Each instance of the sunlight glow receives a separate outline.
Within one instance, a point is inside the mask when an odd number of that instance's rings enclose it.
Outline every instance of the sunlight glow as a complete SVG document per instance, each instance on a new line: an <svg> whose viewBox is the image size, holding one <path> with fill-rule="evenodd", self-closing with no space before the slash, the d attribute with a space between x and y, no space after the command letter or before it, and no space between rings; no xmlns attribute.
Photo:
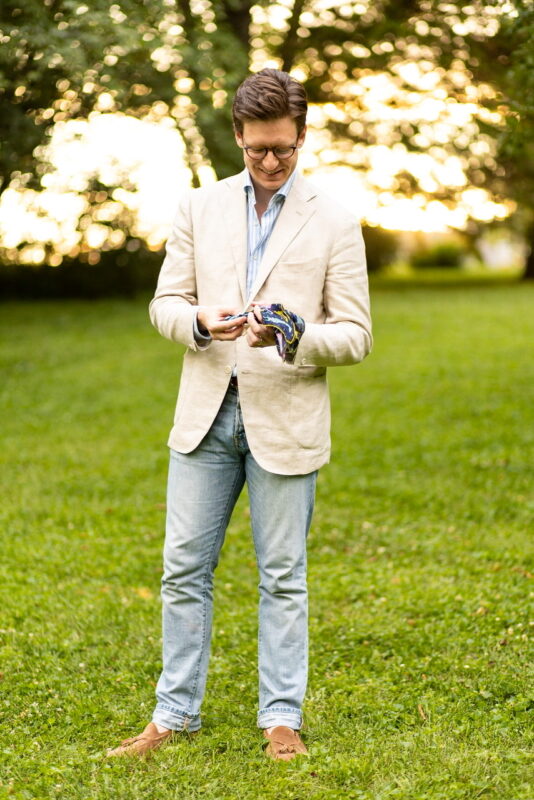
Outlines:
<svg viewBox="0 0 534 800"><path fill-rule="evenodd" d="M394 230L434 232L465 228L470 218L486 222L507 217L514 209L513 202L497 203L484 188L470 186L466 175L467 159L493 166L493 142L479 132L475 118L483 113L475 100L461 104L451 100L439 85L440 76L423 62L398 65L397 75L370 74L344 84L345 102L310 106L308 135L298 163L305 174L367 223ZM46 257L49 263L60 263L62 257L86 250L121 246L125 238L119 221L127 214L133 235L144 239L152 249L159 249L167 238L180 194L191 185L191 173L184 163L184 144L173 117L177 117L186 138L196 135L191 116L191 78L184 76L176 80L177 100L172 110L164 103L155 103L145 121L105 110L113 107L113 97L107 93L100 95L99 108L89 119L56 123L47 157L53 168L42 180L44 191L39 193L14 183L0 198L0 240L9 257L37 264ZM197 158L196 169L201 186L216 181L215 171ZM328 127L330 120L347 126L347 137L334 139ZM398 133L410 129L413 143L425 151L411 150ZM90 208L86 193L100 187L96 197L97 207ZM373 134L375 144L361 140L364 128ZM288 16L276 5L279 26ZM270 8L257 11L259 15L275 13ZM447 202L430 195L446 193ZM261 66L280 65L263 60Z"/></svg>
<svg viewBox="0 0 534 800"><path fill-rule="evenodd" d="M60 255L76 255L83 239L90 248L100 248L106 242L113 247L119 247L124 239L123 232L108 226L125 208L133 213L133 235L144 238L157 250L167 237L179 197L191 183L191 174L183 162L183 142L178 133L165 122L159 123L145 122L120 114L103 114L93 113L88 121L73 121L56 125L49 153L54 170L43 177L44 192L13 188L7 189L0 200L0 241L8 251L25 241L32 245L24 253L24 259L36 264L38 252L33 243L52 243ZM81 231L76 229L78 219L87 211L88 203L84 194L95 179L102 185L118 185L109 201L101 203L96 213L96 219ZM213 171L207 167L203 172L203 182L213 180Z"/></svg>

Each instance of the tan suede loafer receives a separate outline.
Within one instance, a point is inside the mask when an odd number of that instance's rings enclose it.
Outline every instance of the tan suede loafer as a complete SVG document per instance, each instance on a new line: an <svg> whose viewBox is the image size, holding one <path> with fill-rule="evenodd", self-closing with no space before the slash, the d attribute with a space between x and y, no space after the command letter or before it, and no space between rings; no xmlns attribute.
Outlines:
<svg viewBox="0 0 534 800"><path fill-rule="evenodd" d="M170 740L175 732L170 730L159 733L155 724L150 722L143 731L142 733L137 736L123 740L119 746L114 749L109 749L106 755L109 757L134 756L144 756L149 752L157 749L166 742Z"/></svg>
<svg viewBox="0 0 534 800"><path fill-rule="evenodd" d="M277 726L272 730L270 734L264 729L264 736L269 741L265 752L271 758L277 760L290 761L298 755L307 755L308 751L305 746L298 732L288 727L282 726Z"/></svg>

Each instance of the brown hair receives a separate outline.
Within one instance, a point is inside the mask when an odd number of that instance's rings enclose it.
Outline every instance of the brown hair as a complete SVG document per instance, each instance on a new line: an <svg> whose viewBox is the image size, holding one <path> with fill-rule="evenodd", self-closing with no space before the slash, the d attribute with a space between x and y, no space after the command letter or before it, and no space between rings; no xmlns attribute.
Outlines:
<svg viewBox="0 0 534 800"><path fill-rule="evenodd" d="M295 121L297 128L297 134L300 135L306 123L307 105L307 98L304 86L286 72L270 68L266 68L247 77L238 88L234 98L232 110L234 129L242 134L244 121L261 120L267 121L289 117Z"/></svg>

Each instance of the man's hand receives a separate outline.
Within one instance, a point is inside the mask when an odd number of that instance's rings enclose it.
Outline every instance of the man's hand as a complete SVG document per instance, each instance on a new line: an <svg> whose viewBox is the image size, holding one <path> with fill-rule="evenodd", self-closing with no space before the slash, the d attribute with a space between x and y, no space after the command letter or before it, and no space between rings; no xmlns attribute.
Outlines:
<svg viewBox="0 0 534 800"><path fill-rule="evenodd" d="M275 346L276 343L275 334L272 328L265 326L261 324L261 310L259 305L255 305L252 311L248 314L247 321L248 326L247 337L247 342L250 347L264 347Z"/></svg>
<svg viewBox="0 0 534 800"><path fill-rule="evenodd" d="M214 340L231 341L236 339L242 335L244 327L247 321L245 318L234 320L226 320L225 317L241 313L240 309L236 307L216 306L200 307L197 313L197 322L200 332L207 332Z"/></svg>

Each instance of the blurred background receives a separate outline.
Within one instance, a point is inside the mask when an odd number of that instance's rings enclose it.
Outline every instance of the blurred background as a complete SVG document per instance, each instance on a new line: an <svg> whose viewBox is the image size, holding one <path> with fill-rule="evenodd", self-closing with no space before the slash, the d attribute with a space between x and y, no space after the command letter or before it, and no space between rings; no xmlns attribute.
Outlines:
<svg viewBox="0 0 534 800"><path fill-rule="evenodd" d="M300 162L304 172L362 218L370 271L386 281L506 281L533 278L534 269L534 8L530 0L476 0L468 4L427 0L337 2L293 0L271 3L242 0L124 0L119 3L50 0L3 0L0 12L0 291L3 297L39 297L131 295L154 286L178 198L187 187L205 184L241 170L242 159L231 132L231 100L236 87L248 73L271 65L288 71L305 84L310 99L309 134Z"/></svg>

